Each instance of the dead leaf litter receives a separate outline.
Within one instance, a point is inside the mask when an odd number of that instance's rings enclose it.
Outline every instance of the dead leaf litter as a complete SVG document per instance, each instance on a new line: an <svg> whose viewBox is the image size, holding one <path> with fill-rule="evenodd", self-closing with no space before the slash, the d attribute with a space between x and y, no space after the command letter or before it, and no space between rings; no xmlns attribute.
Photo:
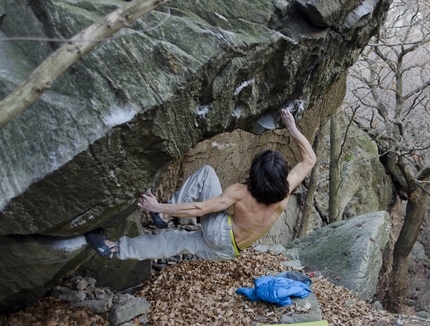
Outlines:
<svg viewBox="0 0 430 326"><path fill-rule="evenodd" d="M294 305L283 307L264 302L252 302L243 296L234 293L238 287L253 287L255 277L291 270L281 263L287 260L283 255L276 256L269 253L260 253L249 247L236 259L225 262L217 262L201 260L183 261L165 268L158 272L152 273L136 296L146 298L151 306L147 315L148 321L146 325L168 326L173 325L249 325L277 324L283 314L306 313L307 310ZM332 326L375 326L396 325L397 316L391 314L355 297L348 289L335 285L325 278L313 277L311 287L318 299L323 318ZM18 312L7 315L0 315L0 325L10 326L33 325L47 325L51 326L64 325L86 325L90 326L109 325L106 314L95 314L86 307L73 307L68 303L52 297L43 297L34 305ZM407 315L404 320L404 326L428 326L428 322ZM133 325L140 325L137 319Z"/></svg>

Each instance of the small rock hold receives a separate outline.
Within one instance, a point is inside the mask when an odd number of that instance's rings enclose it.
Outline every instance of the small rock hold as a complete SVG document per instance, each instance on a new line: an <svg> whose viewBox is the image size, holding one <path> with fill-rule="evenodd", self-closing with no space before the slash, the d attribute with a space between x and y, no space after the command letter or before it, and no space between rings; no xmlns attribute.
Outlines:
<svg viewBox="0 0 430 326"><path fill-rule="evenodd" d="M112 307L109 313L108 320L111 325L118 325L133 319L138 316L146 314L150 306L146 299L142 298L137 298L129 294L125 294L120 297L116 306Z"/></svg>
<svg viewBox="0 0 430 326"><path fill-rule="evenodd" d="M84 278L85 279L80 280L76 286L76 289L80 291L81 291L85 290L88 286L89 285L88 280Z"/></svg>
<svg viewBox="0 0 430 326"><path fill-rule="evenodd" d="M64 287L57 287L51 292L51 296L70 302L75 301L81 301L85 300L86 296L86 293L82 291L72 290L70 288Z"/></svg>

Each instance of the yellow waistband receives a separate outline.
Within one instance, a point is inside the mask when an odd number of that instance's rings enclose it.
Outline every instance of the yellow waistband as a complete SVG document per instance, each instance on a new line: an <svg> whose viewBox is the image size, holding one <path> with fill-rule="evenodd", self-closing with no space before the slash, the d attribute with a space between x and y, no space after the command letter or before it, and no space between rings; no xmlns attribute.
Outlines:
<svg viewBox="0 0 430 326"><path fill-rule="evenodd" d="M238 255L239 257L240 253L235 240L233 229L231 227L230 232L230 236L232 243L233 246L237 257ZM231 218L229 214L227 217L229 227L230 226L232 226Z"/></svg>

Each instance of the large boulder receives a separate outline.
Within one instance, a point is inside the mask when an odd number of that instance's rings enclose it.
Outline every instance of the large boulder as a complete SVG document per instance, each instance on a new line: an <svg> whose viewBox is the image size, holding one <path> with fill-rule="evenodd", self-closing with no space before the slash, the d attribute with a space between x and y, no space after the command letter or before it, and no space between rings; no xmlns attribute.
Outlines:
<svg viewBox="0 0 430 326"><path fill-rule="evenodd" d="M13 251L18 262L21 252L27 252L40 238L54 239L59 247L71 237L78 237L90 230L102 228L118 236L117 227L126 234L129 230L121 226L136 209L135 197L146 188L156 187L171 162L179 158L200 141L226 131L241 129L260 133L280 126L277 109L284 103L301 103L303 118L302 128L311 140L321 124L334 111L331 107L320 117L312 109L345 75L371 36L376 33L389 7L391 0L365 1L371 13L364 14L358 1L346 1L349 11L338 6L329 26L316 26L308 16L309 12L295 1L227 1L178 1L172 1L121 31L116 38L103 42L64 73L42 97L0 131L0 235L22 245L21 251ZM26 37L67 39L127 2L117 0L87 1L0 0L0 37L22 36ZM62 273L68 273L89 257L77 255L84 247L79 247L71 259L70 268L34 269L34 264L47 265L57 254L41 247L40 256L20 261L19 268L34 282L20 283L19 274L7 269L6 256L0 259L0 275L8 272L9 278L0 280L1 286L10 289L0 294L0 312L9 311L33 302ZM3 42L0 48L0 96L5 96L20 84L33 69L58 47L60 43L44 41L20 42ZM346 19L352 14L360 18L355 20ZM14 298L14 293L21 293L19 300Z"/></svg>
<svg viewBox="0 0 430 326"><path fill-rule="evenodd" d="M0 289L1 299L8 299L8 308L12 310L16 310L21 308L23 302L27 302L28 297L35 298L39 297L46 293L57 282L59 282L62 276L73 273L83 262L89 258L92 254L86 250L87 245L84 236L58 239L58 237L38 236L40 235L19 236L1 236L0 239L3 251L1 256L0 277Z"/></svg>
<svg viewBox="0 0 430 326"><path fill-rule="evenodd" d="M313 271L331 279L334 284L344 286L353 291L360 299L371 300L376 292L379 274L382 264L382 253L389 239L390 229L389 214L385 211L366 213L344 221L336 222L311 233L290 243L287 248L297 250L300 261L307 271Z"/></svg>

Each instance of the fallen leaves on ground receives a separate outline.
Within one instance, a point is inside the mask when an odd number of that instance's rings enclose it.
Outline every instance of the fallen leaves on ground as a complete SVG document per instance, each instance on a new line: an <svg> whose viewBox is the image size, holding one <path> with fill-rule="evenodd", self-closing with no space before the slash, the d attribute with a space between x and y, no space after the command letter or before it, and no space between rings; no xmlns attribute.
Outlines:
<svg viewBox="0 0 430 326"><path fill-rule="evenodd" d="M248 249L242 253L240 257L228 262L218 262L198 260L183 262L162 270L157 274L153 274L146 282L139 294L146 298L151 305L151 309L148 313L149 325L252 325L256 322L265 323L278 322L280 317L285 313L294 311L294 306L281 307L271 304L260 302L252 302L240 295L235 294L236 289L240 287L254 287L254 279L261 276L267 275L272 271L286 271L287 267L281 264L282 258Z"/></svg>
<svg viewBox="0 0 430 326"><path fill-rule="evenodd" d="M145 297L151 305L147 325L230 325L257 325L278 323L282 314L307 313L294 305L284 307L262 302L251 302L243 296L235 294L237 287L253 287L255 278L275 272L280 272L288 270L282 263L285 259L282 255L278 256L267 253L261 253L249 248L236 259L226 262L216 262L200 260L185 261L165 268L150 276L136 296ZM333 284L326 279L314 277L312 287L318 298L323 317L332 326L340 325L345 326L379 326L396 325L396 316L377 309L368 303L353 296L351 291ZM109 325L106 314L98 315L85 308L72 307L67 303L51 297L45 297L31 307L10 315L0 315L0 325L10 326L31 325L47 325L51 326L66 325L83 325L88 326ZM407 315L404 326L428 325L428 321L419 320Z"/></svg>
<svg viewBox="0 0 430 326"><path fill-rule="evenodd" d="M94 326L99 325L108 326L107 316L103 316L92 313L87 307L74 307L65 302L53 297L43 297L34 305L11 315L0 315L0 325L9 326L57 326L62 325L67 326L71 325L82 326Z"/></svg>
<svg viewBox="0 0 430 326"><path fill-rule="evenodd" d="M352 326L385 325L397 325L393 320L393 316L369 304L365 301L357 298L353 295L351 291L343 287L335 285L325 278L313 278L312 288L316 294L317 297L320 304L320 308L325 320L329 321L330 325L334 326L338 325L345 326Z"/></svg>

